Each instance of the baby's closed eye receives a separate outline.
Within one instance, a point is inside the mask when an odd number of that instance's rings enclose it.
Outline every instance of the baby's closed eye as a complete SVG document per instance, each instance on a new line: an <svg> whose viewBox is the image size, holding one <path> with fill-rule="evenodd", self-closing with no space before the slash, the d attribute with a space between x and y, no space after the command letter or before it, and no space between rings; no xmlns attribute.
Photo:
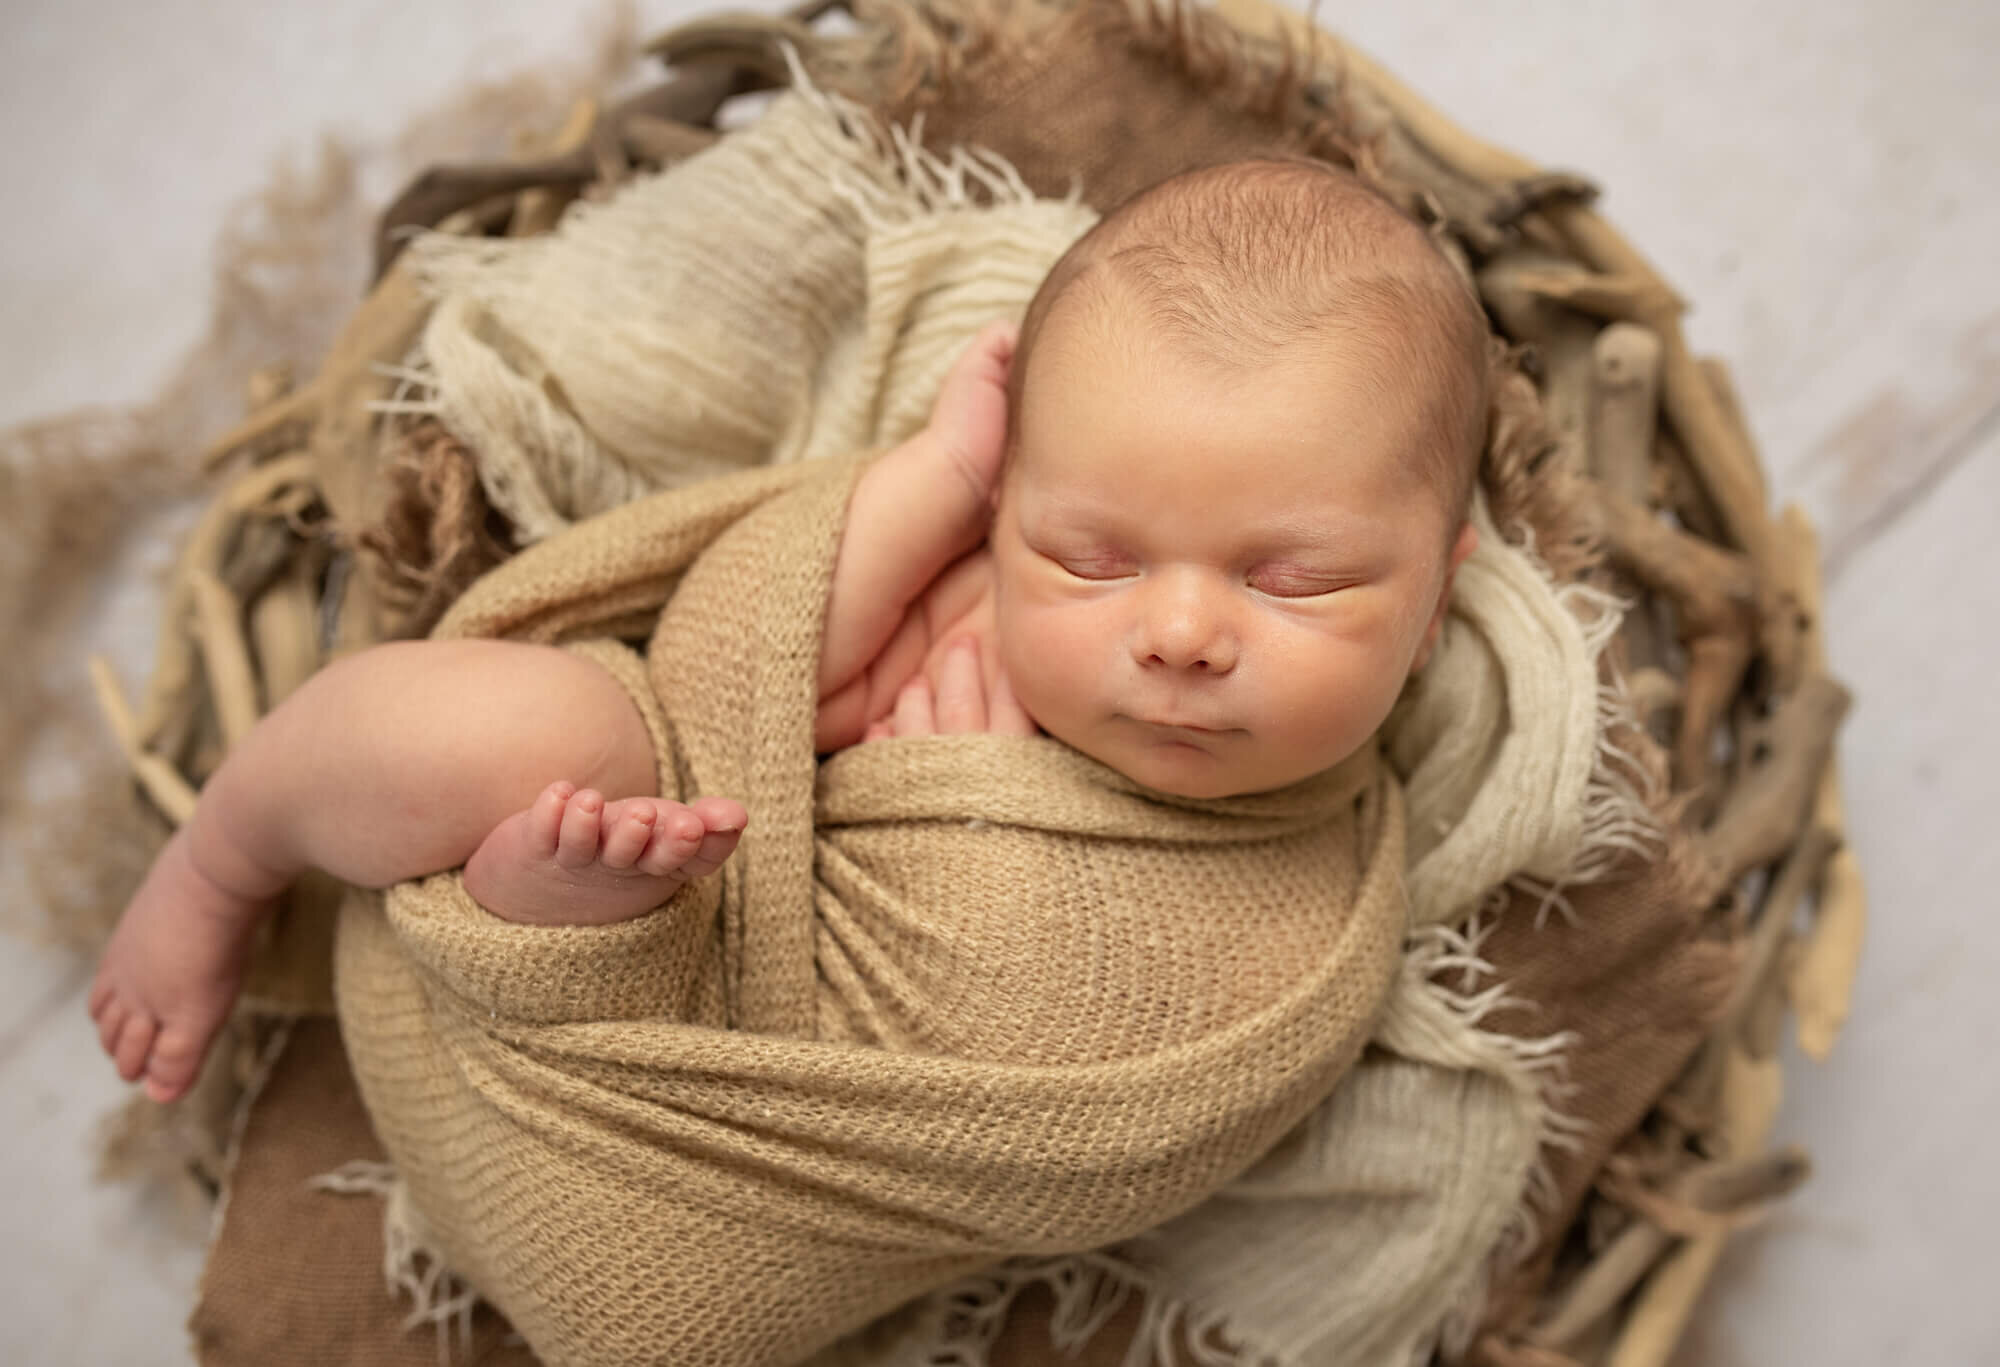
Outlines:
<svg viewBox="0 0 2000 1367"><path fill-rule="evenodd" d="M1247 581L1254 590L1276 597L1299 598L1327 595L1358 583L1356 576L1318 568L1281 564L1257 566L1248 574Z"/></svg>
<svg viewBox="0 0 2000 1367"><path fill-rule="evenodd" d="M1050 557L1064 570L1075 577L1088 580L1108 580L1129 576L1137 571L1137 563L1130 558L1113 552L1096 553L1062 553Z"/></svg>

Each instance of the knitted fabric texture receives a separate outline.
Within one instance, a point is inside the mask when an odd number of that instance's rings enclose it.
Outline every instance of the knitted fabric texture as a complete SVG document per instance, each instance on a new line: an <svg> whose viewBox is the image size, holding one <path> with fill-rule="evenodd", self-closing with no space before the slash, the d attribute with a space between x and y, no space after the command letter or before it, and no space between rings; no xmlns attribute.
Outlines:
<svg viewBox="0 0 2000 1367"><path fill-rule="evenodd" d="M336 966L342 1019L363 1096L433 1245L497 1305L548 1363L789 1363L917 1294L1008 1255L1084 1250L1160 1225L1244 1170L1323 1100L1360 1050L1396 971L1404 925L1400 796L1371 748L1328 773L1276 793L1209 802L1164 799L1046 738L961 737L864 745L816 769L811 746L819 623L852 463L735 476L631 504L517 557L463 598L440 632L558 640L589 628L600 599L622 614L631 585L675 582L641 678L667 788L742 794L753 823L722 876L690 886L656 914L612 928L528 929L488 917L451 874L391 891L384 913L358 906L343 919Z"/></svg>
<svg viewBox="0 0 2000 1367"><path fill-rule="evenodd" d="M1028 756L1044 790L1112 782L1056 749L1011 750L995 741L861 748L812 771L809 737L757 740L778 783L756 790L676 767L744 742L748 720L811 707L809 676L760 667L749 694L737 672L747 652L796 664L818 648L800 622L761 615L771 575L813 573L839 522L832 502L808 536L794 526L728 580L701 550L744 544L734 527L795 478L769 466L895 442L920 424L950 357L988 317L1022 310L1040 276L1093 215L1078 204L1030 199L992 158L924 154L836 100L795 91L719 146L570 219L547 241L420 246L439 303L419 366L428 406L456 424L507 411L506 387L535 405L505 433L476 427L483 480L551 510L531 547L449 621L446 630L552 640L650 633L682 567L700 558L731 636L695 635L656 681L621 647L587 646L652 713L671 787L726 792L751 804L753 859L735 859L723 876L714 937L625 944L611 932L538 959L523 936L497 1020L572 1009L541 995L552 980L647 1003L658 973L683 973L685 1020L773 1034L1045 1066L1137 1048L1088 1009L1116 1000L1141 1032L1222 1023L1256 996L1251 982L1228 1003L1173 998L1143 983L1049 978L1039 989L1083 1007L1031 1024L972 1009L986 978L1023 972L1021 927L993 933L943 914L968 887L956 847L967 821L996 821L945 782ZM1425 1351L1498 1248L1523 1245L1538 1147L1555 1132L1544 1094L1550 1047L1481 1029L1501 990L1448 992L1437 974L1478 967L1450 931L1497 884L1526 869L1550 878L1629 838L1629 814L1601 762L1595 657L1604 614L1553 592L1544 573L1489 526L1460 577L1441 648L1384 733L1412 796L1411 939L1367 1054L1344 1087L1252 1175L1253 1196L1225 1193L1159 1238L981 1273L913 1308L922 1350L979 1351L967 1306L996 1308L1036 1277L1087 1290L1095 1277L1143 1287L1159 1324L1225 1325L1246 1356L1307 1363L1354 1351L1387 1362ZM907 805L869 839L881 869L822 842L823 915L814 920L759 888L809 888L814 823L842 810L837 790L820 812L800 794L849 774ZM628 492L708 474L701 452L750 470L708 486L701 515L644 524ZM455 370L438 346L451 309L480 322L500 369ZM399 1243L449 1247L451 1265L497 1297L509 1294L468 1226ZM848 894L916 884L935 877L931 911L855 911ZM590 1316L603 1293L545 1278L527 1314ZM1240 973L1238 926L1211 915L1213 972ZM654 694L732 703L705 722L668 720ZM372 1105L391 1106L360 1031L348 1024ZM651 375L612 380L626 345L650 347ZM783 1298L784 1287L745 1278L727 1289L740 1300ZM411 1130L390 1144L400 1163L422 1161L428 1140ZM1030 777L1026 771L973 790L989 803ZM1097 926L1064 953L1104 955ZM809 318L810 347L772 318ZM1274 946L1312 941L1265 919ZM624 461L626 473L599 484L598 460ZM1058 868L1081 847L1069 838L1051 848ZM909 1122L888 1106L876 1118L889 1131ZM1084 905L1071 889L1049 915ZM743 242L800 245L743 253ZM1041 1142L1025 1122L1011 1142ZM456 902L457 925L482 923Z"/></svg>

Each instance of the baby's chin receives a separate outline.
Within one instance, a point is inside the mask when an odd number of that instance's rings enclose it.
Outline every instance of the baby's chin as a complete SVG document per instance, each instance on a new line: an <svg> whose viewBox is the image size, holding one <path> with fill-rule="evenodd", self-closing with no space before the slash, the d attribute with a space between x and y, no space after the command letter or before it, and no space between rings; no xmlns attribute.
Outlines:
<svg viewBox="0 0 2000 1367"><path fill-rule="evenodd" d="M1209 745L1162 743L1125 744L1095 747L1077 746L1093 758L1147 788L1176 797L1205 800L1244 796L1284 788L1333 766L1339 760L1296 773L1291 765L1281 770L1231 754L1228 741Z"/></svg>

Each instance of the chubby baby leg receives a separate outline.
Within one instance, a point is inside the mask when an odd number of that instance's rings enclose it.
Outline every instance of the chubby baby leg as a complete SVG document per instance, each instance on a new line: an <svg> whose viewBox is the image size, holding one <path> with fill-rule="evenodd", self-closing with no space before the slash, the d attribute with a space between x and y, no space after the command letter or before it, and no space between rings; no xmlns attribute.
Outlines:
<svg viewBox="0 0 2000 1367"><path fill-rule="evenodd" d="M192 819L167 845L126 909L99 965L89 1004L103 1046L128 1081L144 1077L149 1096L165 1102L185 1092L236 997L257 926L302 871L314 866L358 887L379 887L461 866L478 853L497 914L558 921L610 920L635 915L727 857L745 820L740 806L717 799L686 809L645 795L656 792L651 740L632 701L604 667L570 652L502 641L398 642L348 656L309 680L244 738L205 785ZM559 776L594 790L571 819L567 795L537 824L537 791ZM537 882L528 870L538 856L548 876ZM552 899L553 871L560 871L564 896ZM607 811L599 792L623 800ZM687 849L690 819L702 827Z"/></svg>
<svg viewBox="0 0 2000 1367"><path fill-rule="evenodd" d="M595 925L630 919L660 905L688 882L716 871L734 850L748 818L741 804L726 798L701 798L690 804L654 797L634 797L608 802L598 791L561 780L546 787L531 806L498 824L467 861L464 877L467 891L484 909L508 921L550 925Z"/></svg>

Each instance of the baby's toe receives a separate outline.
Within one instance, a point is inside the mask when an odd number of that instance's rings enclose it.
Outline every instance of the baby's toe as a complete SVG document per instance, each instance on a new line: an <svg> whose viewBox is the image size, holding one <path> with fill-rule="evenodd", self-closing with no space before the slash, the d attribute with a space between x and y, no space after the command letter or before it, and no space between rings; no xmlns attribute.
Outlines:
<svg viewBox="0 0 2000 1367"><path fill-rule="evenodd" d="M748 823L748 814L742 803L732 798L709 796L698 799L690 806L708 832L741 832Z"/></svg>
<svg viewBox="0 0 2000 1367"><path fill-rule="evenodd" d="M694 853L683 866L685 873L692 879L704 877L718 869L735 849L741 836L741 828L724 830L708 830Z"/></svg>
<svg viewBox="0 0 2000 1367"><path fill-rule="evenodd" d="M123 1002L114 996L109 996L100 1007L92 1010L101 1046L106 1055L115 1057L117 1043L130 1012Z"/></svg>
<svg viewBox="0 0 2000 1367"><path fill-rule="evenodd" d="M576 793L575 785L566 781L557 781L549 785L539 795L529 810L527 829L533 854L542 858L552 858L556 854L564 816L570 800Z"/></svg>
<svg viewBox="0 0 2000 1367"><path fill-rule="evenodd" d="M111 1051L119 1077L128 1082L136 1080L143 1070L157 1033L157 1023L151 1015L143 1012L131 1012L125 1018Z"/></svg>
<svg viewBox="0 0 2000 1367"><path fill-rule="evenodd" d="M657 823L652 804L645 802L619 803L617 808L607 811L604 820L605 831L600 859L606 867L620 871L632 868L637 862L652 838Z"/></svg>
<svg viewBox="0 0 2000 1367"><path fill-rule="evenodd" d="M572 869L583 868L598 859L602 828L603 798L595 789L584 789L576 792L567 804L562 815L554 859L562 867Z"/></svg>
<svg viewBox="0 0 2000 1367"><path fill-rule="evenodd" d="M701 820L694 812L679 804L663 804L655 824L654 835L638 862L638 869L654 876L662 876L682 870L688 860L699 848L705 828Z"/></svg>
<svg viewBox="0 0 2000 1367"><path fill-rule="evenodd" d="M152 1101L164 1103L173 1100L188 1090L198 1070L205 1042L185 1030L169 1027L161 1031L145 1065L145 1090Z"/></svg>

